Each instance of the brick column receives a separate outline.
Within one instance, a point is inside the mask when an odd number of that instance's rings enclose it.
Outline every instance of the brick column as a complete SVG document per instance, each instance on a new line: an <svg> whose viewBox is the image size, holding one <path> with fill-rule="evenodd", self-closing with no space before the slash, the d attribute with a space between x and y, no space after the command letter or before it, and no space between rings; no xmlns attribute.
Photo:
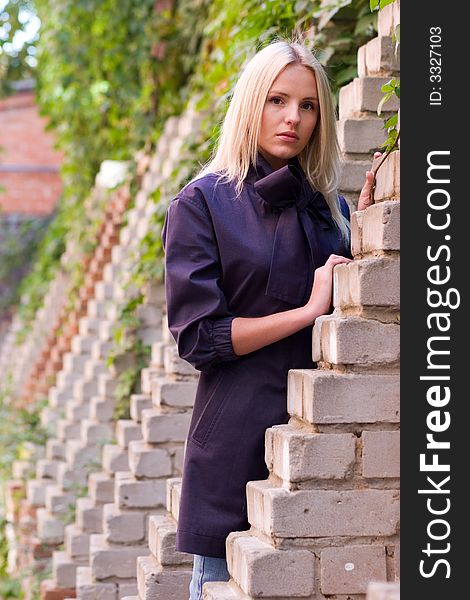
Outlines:
<svg viewBox="0 0 470 600"><path fill-rule="evenodd" d="M265 460L270 472L268 480L247 483L248 518L252 528L247 532L232 532L227 539L227 559L231 580L226 583L211 583L204 586L204 600L247 600L261 597L318 599L330 597L364 599L371 581L396 582L399 577L399 196L399 155L397 151L384 163L378 174L374 206L352 215L352 240L353 262L336 267L334 273L334 313L318 318L313 329L312 355L319 368L314 370L293 370L289 372L287 405L291 418L288 424L272 427L266 431ZM379 36L359 51L360 76L341 91L339 133L345 160L343 187L350 205L354 208L374 151L384 140L383 120L374 114L380 98L380 86L397 68L390 37L390 13L395 14L396 6L392 5L384 10L379 23ZM368 599L396 598L397 586L377 585L369 590ZM398 106L388 103L386 110L395 110Z"/></svg>

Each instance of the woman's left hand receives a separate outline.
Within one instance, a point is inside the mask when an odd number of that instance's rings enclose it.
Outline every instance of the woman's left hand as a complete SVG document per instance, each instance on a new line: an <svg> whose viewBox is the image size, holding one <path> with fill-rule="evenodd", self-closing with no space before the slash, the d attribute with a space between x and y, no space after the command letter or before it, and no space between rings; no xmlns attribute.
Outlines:
<svg viewBox="0 0 470 600"><path fill-rule="evenodd" d="M358 211L364 210L372 204L371 199L371 188L374 184L374 175L372 171L366 171L366 180L360 194L358 202ZM383 154L379 152L374 152L374 159L380 158Z"/></svg>

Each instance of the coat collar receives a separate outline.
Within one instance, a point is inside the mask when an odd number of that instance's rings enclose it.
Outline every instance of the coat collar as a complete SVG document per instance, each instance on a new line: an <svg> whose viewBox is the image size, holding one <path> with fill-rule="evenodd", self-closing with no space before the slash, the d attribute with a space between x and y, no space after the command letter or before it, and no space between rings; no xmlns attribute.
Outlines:
<svg viewBox="0 0 470 600"><path fill-rule="evenodd" d="M276 171L258 151L255 165L250 165L248 181L253 184L255 192L270 209L274 213L281 213L276 225L269 273L265 294L299 306L307 301L312 285L316 257L318 253L318 232L316 225L323 229L331 229L334 225L329 208L322 194L312 188L296 156L290 159L286 165Z"/></svg>
<svg viewBox="0 0 470 600"><path fill-rule="evenodd" d="M322 228L330 228L334 224L331 216L331 212L321 192L313 189L301 166L297 156L292 157L285 166L275 170L258 150L255 165L251 165L246 179L253 184L256 192L262 199L275 212L291 206L295 205L298 211L307 209L311 213L313 218L318 221Z"/></svg>

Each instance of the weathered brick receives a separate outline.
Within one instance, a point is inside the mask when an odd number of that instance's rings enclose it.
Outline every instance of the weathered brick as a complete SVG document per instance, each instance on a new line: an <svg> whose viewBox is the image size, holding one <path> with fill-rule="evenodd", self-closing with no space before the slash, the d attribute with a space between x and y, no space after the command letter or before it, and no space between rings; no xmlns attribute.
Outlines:
<svg viewBox="0 0 470 600"><path fill-rule="evenodd" d="M161 414L158 410L150 409L142 411L142 427L143 437L146 442L153 443L164 442L169 441L184 442L188 433L191 417L191 413L168 414Z"/></svg>
<svg viewBox="0 0 470 600"><path fill-rule="evenodd" d="M381 87L388 82L391 78L377 76L373 77L364 76L355 79L351 82L340 89L339 102L339 119L345 119L363 112L376 112L383 95ZM383 107L382 111L394 111L398 110L398 98L394 95L390 99Z"/></svg>
<svg viewBox="0 0 470 600"><path fill-rule="evenodd" d="M114 480L108 473L102 472L95 472L90 474L88 481L89 496L95 505L102 504L113 501L114 495Z"/></svg>
<svg viewBox="0 0 470 600"><path fill-rule="evenodd" d="M341 479L349 476L355 461L355 436L349 433L343 434L323 434L304 431L292 425L288 424L271 427L266 430L265 457L266 463L269 469L286 482L297 482L312 479Z"/></svg>
<svg viewBox="0 0 470 600"><path fill-rule="evenodd" d="M400 23L400 1L398 0L385 7L379 11L378 16L378 36L390 36L394 34L396 26Z"/></svg>
<svg viewBox="0 0 470 600"><path fill-rule="evenodd" d="M365 182L366 171L371 169L371 165L370 161L352 160L345 160L342 164L341 182L339 188L343 192L347 191L354 192L359 192L362 188Z"/></svg>
<svg viewBox="0 0 470 600"><path fill-rule="evenodd" d="M63 355L63 372L74 372L83 371L87 359L86 355L77 354L70 352L68 352ZM81 323L84 322L88 322L84 319L81 319ZM86 336L86 333L82 334ZM60 372L58 376L59 379Z"/></svg>
<svg viewBox="0 0 470 600"><path fill-rule="evenodd" d="M92 576L96 579L101 580L112 577L127 579L135 577L136 561L139 556L144 556L148 554L148 546L144 545L134 546L111 546L106 541L104 535L90 535L90 564L92 571Z"/></svg>
<svg viewBox="0 0 470 600"><path fill-rule="evenodd" d="M178 522L180 501L182 481L182 477L174 478L168 478L166 481L166 505L167 509L171 514L176 522Z"/></svg>
<svg viewBox="0 0 470 600"><path fill-rule="evenodd" d="M106 442L111 442L114 436L112 424L106 422L102 423L88 419L83 419L81 422L81 439L83 443L89 445L98 444L102 444Z"/></svg>
<svg viewBox="0 0 470 600"><path fill-rule="evenodd" d="M141 370L141 388L143 393L147 395L151 395L152 387L152 383L154 379L160 377L161 373L159 368L152 367L148 367Z"/></svg>
<svg viewBox="0 0 470 600"><path fill-rule="evenodd" d="M288 411L292 415L314 424L357 423L398 423L400 418L400 383L399 376L395 374L341 374L329 371L317 370L291 370L289 374L288 387ZM291 383L291 378L295 380L302 379L302 385L301 389L302 401L292 400ZM300 390L297 382L295 389Z"/></svg>
<svg viewBox="0 0 470 600"><path fill-rule="evenodd" d="M107 422L112 421L116 405L116 401L112 398L108 398L100 396L95 396L91 398L90 405L89 413L91 419L100 422Z"/></svg>
<svg viewBox="0 0 470 600"><path fill-rule="evenodd" d="M350 118L339 120L337 124L338 130L338 138L341 150L345 153L360 153L369 154L375 150L379 150L385 139L385 132L383 128L384 123L383 119L377 117L371 118L353 119Z"/></svg>
<svg viewBox="0 0 470 600"><path fill-rule="evenodd" d="M398 259L394 257L379 257L370 259L356 260L347 264L337 265L334 270L333 303L335 307L343 308L352 307L369 307L374 306L392 308L400 308L400 264Z"/></svg>
<svg viewBox="0 0 470 600"><path fill-rule="evenodd" d="M113 283L109 283L105 281L98 281L95 285L95 297L97 301L104 301L113 299L114 287Z"/></svg>
<svg viewBox="0 0 470 600"><path fill-rule="evenodd" d="M65 416L68 421L77 422L83 419L87 419L90 415L90 406L88 402L80 402L72 401L67 404L65 408Z"/></svg>
<svg viewBox="0 0 470 600"><path fill-rule="evenodd" d="M119 508L113 503L103 505L103 534L107 542L127 544L143 542L145 539L145 513L140 511L130 510L126 511Z"/></svg>
<svg viewBox="0 0 470 600"><path fill-rule="evenodd" d="M399 47L396 52L396 46L390 35L380 36L374 38L358 49L358 76L363 77L373 75L389 75L389 79L393 75L397 75L400 70L400 54Z"/></svg>
<svg viewBox="0 0 470 600"><path fill-rule="evenodd" d="M55 480L57 476L58 468L61 461L55 460L41 459L37 461L36 468L36 477L39 479L48 479Z"/></svg>
<svg viewBox="0 0 470 600"><path fill-rule="evenodd" d="M74 588L76 584L76 577L77 563L71 559L64 551L54 551L52 559L52 568L53 578L58 588Z"/></svg>
<svg viewBox="0 0 470 600"><path fill-rule="evenodd" d="M164 353L164 366L166 374L175 375L192 375L196 376L200 374L191 364L184 360L179 357L177 349L175 345L170 345L165 348Z"/></svg>
<svg viewBox="0 0 470 600"><path fill-rule="evenodd" d="M155 478L169 476L172 474L172 467L171 458L167 449L163 448L154 448L144 442L134 441L129 444L129 461L130 469L135 477L140 477Z"/></svg>
<svg viewBox="0 0 470 600"><path fill-rule="evenodd" d="M241 532L234 532L228 535L226 544L228 568L232 577L244 592L251 597L308 596L314 593L314 554L306 550L295 550L279 551L249 533Z"/></svg>
<svg viewBox="0 0 470 600"><path fill-rule="evenodd" d="M351 252L354 257L362 253L362 248L363 226L363 219L364 211L356 211L351 214L351 219L350 223L351 229Z"/></svg>
<svg viewBox="0 0 470 600"><path fill-rule="evenodd" d="M185 564L192 565L194 555L176 551L176 522L171 518L166 515L152 515L149 520L149 548L151 553L162 566Z"/></svg>
<svg viewBox="0 0 470 600"><path fill-rule="evenodd" d="M232 582L227 583L217 582L208 582L203 585L203 600L243 600L243 594L239 590L238 586Z"/></svg>
<svg viewBox="0 0 470 600"><path fill-rule="evenodd" d="M106 303L101 300L99 301L95 299L91 299L88 303L87 308L88 316L95 318L103 319L106 318Z"/></svg>
<svg viewBox="0 0 470 600"><path fill-rule="evenodd" d="M168 341L159 341L152 344L152 351L151 360L152 364L161 369L165 368L164 367L164 353L165 349L168 345Z"/></svg>
<svg viewBox="0 0 470 600"><path fill-rule="evenodd" d="M274 487L270 480L247 482L248 519L251 524L265 534L280 537L373 536L384 536L396 534L399 526L399 493L395 490L362 489L358 490L313 490L289 491L280 487Z"/></svg>
<svg viewBox="0 0 470 600"><path fill-rule="evenodd" d="M130 401L130 412L132 420L138 423L141 423L141 415L143 410L152 408L152 400L151 396L143 394L132 394Z"/></svg>
<svg viewBox="0 0 470 600"><path fill-rule="evenodd" d="M152 401L154 406L193 407L198 383L197 380L193 381L176 381L164 378L159 378L152 381Z"/></svg>
<svg viewBox="0 0 470 600"><path fill-rule="evenodd" d="M73 506L75 501L75 495L71 492L66 492L62 490L61 486L47 486L45 497L45 505L51 514L63 514L69 511L71 506Z"/></svg>
<svg viewBox="0 0 470 600"><path fill-rule="evenodd" d="M77 487L85 487L87 483L88 472L84 469L78 469L71 467L65 462L64 462L59 465L57 480L57 483L62 486L63 490L68 490L73 489Z"/></svg>
<svg viewBox="0 0 470 600"><path fill-rule="evenodd" d="M56 460L61 461L65 459L65 446L62 442L58 440L53 438L49 438L46 442L46 455L49 460Z"/></svg>
<svg viewBox="0 0 470 600"><path fill-rule="evenodd" d="M153 508L164 507L166 503L166 479L139 481L130 476L123 476L116 479L115 488L115 502L122 508Z"/></svg>
<svg viewBox="0 0 470 600"><path fill-rule="evenodd" d="M102 464L104 471L110 474L113 474L119 471L129 471L129 465L128 452L117 445L113 444L107 444L103 447L102 458Z"/></svg>
<svg viewBox="0 0 470 600"><path fill-rule="evenodd" d="M367 589L367 593L366 600L400 600L400 583L384 582L370 582Z"/></svg>
<svg viewBox="0 0 470 600"><path fill-rule="evenodd" d="M72 352L78 354L83 354L90 355L93 344L95 340L95 337L90 335L87 336L77 335L72 338L71 347Z"/></svg>
<svg viewBox="0 0 470 600"><path fill-rule="evenodd" d="M41 600L64 600L70 597L75 599L75 589L69 588L58 588L56 582L51 579L47 579L40 582L40 596Z"/></svg>
<svg viewBox="0 0 470 600"><path fill-rule="evenodd" d="M140 600L136 594L138 594L137 582L133 583L128 583L120 582L118 586L118 600L123 600L131 598L131 600L134 595L135 600Z"/></svg>
<svg viewBox="0 0 470 600"><path fill-rule="evenodd" d="M98 394L98 382L96 378L90 378L76 381L73 385L73 398L77 401L89 401L93 395L94 396Z"/></svg>
<svg viewBox="0 0 470 600"><path fill-rule="evenodd" d="M117 600L117 584L113 582L106 583L100 582L94 582L92 576L92 571L91 567L78 566L77 570L76 581L77 597L81 600Z"/></svg>
<svg viewBox="0 0 470 600"><path fill-rule="evenodd" d="M64 536L65 534L65 549L68 555L72 558L88 558L89 548L89 534L82 532L76 524L70 524L65 527Z"/></svg>
<svg viewBox="0 0 470 600"><path fill-rule="evenodd" d="M376 186L374 192L374 201L375 203L383 201L396 199L400 197L400 151L397 150L388 155L388 156L380 167L376 174ZM380 159L375 159L374 163Z"/></svg>
<svg viewBox="0 0 470 600"><path fill-rule="evenodd" d="M385 201L373 205L363 211L362 249L364 253L379 250L400 250L400 203L395 201Z"/></svg>
<svg viewBox="0 0 470 600"><path fill-rule="evenodd" d="M108 373L99 376L98 381L98 396L105 398L113 398L118 384L118 379L114 376Z"/></svg>
<svg viewBox="0 0 470 600"><path fill-rule="evenodd" d="M74 440L81 443L80 440L80 428L81 430L80 422L71 422L64 418L62 418L57 421L57 436L59 440L64 441L69 441Z"/></svg>
<svg viewBox="0 0 470 600"><path fill-rule="evenodd" d="M101 533L102 529L102 506L95 506L90 497L77 498L76 505L76 524L82 531L90 534Z"/></svg>
<svg viewBox="0 0 470 600"><path fill-rule="evenodd" d="M58 544L63 542L64 538L64 522L59 518L51 516L46 508L38 508L37 513L37 531L38 537L43 543L52 544Z"/></svg>
<svg viewBox="0 0 470 600"><path fill-rule="evenodd" d="M100 462L101 456L100 448L96 446L85 445L80 439L68 439L66 442L66 459L70 468L78 470L82 469L86 469L90 467L90 465Z"/></svg>
<svg viewBox="0 0 470 600"><path fill-rule="evenodd" d="M369 581L374 580L382 581L387 579L385 546L376 545L354 545L345 547L324 548L321 552L321 593L326 594L365 594Z"/></svg>
<svg viewBox="0 0 470 600"><path fill-rule="evenodd" d="M313 331L312 352L313 360L335 364L368 365L394 363L399 359L400 342L400 329L398 324L381 322L356 316L344 317L327 315L317 318Z"/></svg>
<svg viewBox="0 0 470 600"><path fill-rule="evenodd" d="M367 478L379 478L400 477L400 431L364 431L362 435L363 449L363 455L362 459L363 467L363 476Z"/></svg>
<svg viewBox="0 0 470 600"><path fill-rule="evenodd" d="M148 600L155 600L158 598L185 598L188 594L189 585L192 575L192 570L188 568L184 570L179 569L175 570L164 569L158 564L153 556L144 556L137 559L137 581L139 596Z"/></svg>
<svg viewBox="0 0 470 600"><path fill-rule="evenodd" d="M137 441L142 439L142 430L140 425L132 420L127 420L121 419L117 421L116 428L116 438L119 446L124 449L129 447L128 446L131 441Z"/></svg>

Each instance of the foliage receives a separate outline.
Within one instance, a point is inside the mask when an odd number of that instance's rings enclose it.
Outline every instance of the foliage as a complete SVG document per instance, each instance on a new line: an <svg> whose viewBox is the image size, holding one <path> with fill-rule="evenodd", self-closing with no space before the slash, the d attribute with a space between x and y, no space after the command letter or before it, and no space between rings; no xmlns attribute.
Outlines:
<svg viewBox="0 0 470 600"><path fill-rule="evenodd" d="M25 217L17 226L8 226L7 220L2 217L0 208L0 226L2 230L0 234L2 248L0 258L0 280L4 289L0 301L0 312L5 311L13 305L18 304L19 299L18 282L28 271L39 244L46 232L50 219Z"/></svg>
<svg viewBox="0 0 470 600"><path fill-rule="evenodd" d="M36 64L35 56L36 52L35 44L38 38L37 30L38 24L34 12L32 0L0 0L0 97L4 96L11 92L11 84L16 81L33 76Z"/></svg>
<svg viewBox="0 0 470 600"><path fill-rule="evenodd" d="M0 598L3 600L18 598L18 599L23 598L23 593L21 587L21 578L12 578L8 572L8 555L9 547L6 533L7 521L0 509Z"/></svg>
<svg viewBox="0 0 470 600"><path fill-rule="evenodd" d="M47 431L41 426L40 417L41 410L47 405L47 399L42 399L33 406L24 407L16 404L5 395L1 393L0 398L0 453L1 457L0 466L0 481L5 480L10 477L12 464L16 460L27 460L34 457L36 447L45 445L47 437Z"/></svg>
<svg viewBox="0 0 470 600"><path fill-rule="evenodd" d="M387 138L382 146L386 154L392 152L397 145L399 137L399 130L397 129L398 121L398 113L390 117L385 123L384 128L387 133ZM384 104L388 101L395 95L399 100L400 96L400 82L397 78L393 78L380 87L384 95L378 104L377 113L380 117ZM370 11L378 11L391 4L397 0L370 0ZM400 25L398 24L395 29L392 39L395 43L395 52L397 52L400 42Z"/></svg>

